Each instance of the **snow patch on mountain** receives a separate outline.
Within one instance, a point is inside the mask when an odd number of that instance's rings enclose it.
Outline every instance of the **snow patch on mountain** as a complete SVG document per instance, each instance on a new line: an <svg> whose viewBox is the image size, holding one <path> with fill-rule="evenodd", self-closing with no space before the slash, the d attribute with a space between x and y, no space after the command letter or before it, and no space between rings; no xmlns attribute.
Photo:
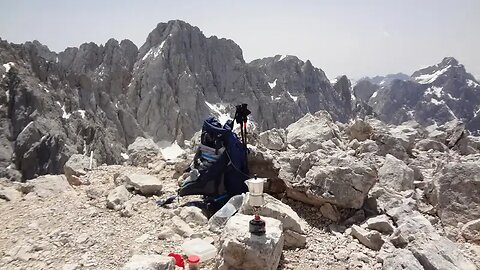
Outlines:
<svg viewBox="0 0 480 270"><path fill-rule="evenodd" d="M474 113L474 117L477 117L478 114L479 116L480 112L480 105L478 108Z"/></svg>
<svg viewBox="0 0 480 270"><path fill-rule="evenodd" d="M423 74L416 77L414 77L414 80L421 84L428 84L433 82L440 76L446 72L451 66L449 65L442 69L437 71L432 74Z"/></svg>
<svg viewBox="0 0 480 270"><path fill-rule="evenodd" d="M442 87L438 87L432 86L425 91L424 96L429 95L434 95L439 98L441 98L443 95L443 89Z"/></svg>
<svg viewBox="0 0 480 270"><path fill-rule="evenodd" d="M475 87L473 88L480 86L480 84L479 84L476 82L470 79L469 80L468 78L467 83L469 87Z"/></svg>
<svg viewBox="0 0 480 270"><path fill-rule="evenodd" d="M432 97L431 100L432 103L436 105L441 105L446 103L442 100L437 100L437 99Z"/></svg>
<svg viewBox="0 0 480 270"><path fill-rule="evenodd" d="M461 99L459 98L454 97L449 93L447 93L447 95L450 99L458 101L459 100Z"/></svg>
<svg viewBox="0 0 480 270"><path fill-rule="evenodd" d="M291 98L296 102L298 98L297 96L293 96L290 92L287 91L287 92L290 97Z"/></svg>
<svg viewBox="0 0 480 270"><path fill-rule="evenodd" d="M272 89L276 86L277 80L276 78L274 81L275 82L270 83L269 81L268 83L271 89Z"/></svg>
<svg viewBox="0 0 480 270"><path fill-rule="evenodd" d="M85 117L86 111L84 110L77 110L77 114L78 112L81 116L83 120Z"/></svg>
<svg viewBox="0 0 480 270"><path fill-rule="evenodd" d="M144 61L151 56L153 56L154 59L158 57L162 52L162 50L167 40L172 34L170 34L166 39L162 41L162 43L158 46L150 48L150 50L146 53L142 59Z"/></svg>
<svg viewBox="0 0 480 270"><path fill-rule="evenodd" d="M215 115L218 119L222 125L226 123L226 121L231 119L230 115L227 112L226 114L226 109L225 105L221 104L212 104L206 101L205 100L205 104L209 107L211 111L213 111Z"/></svg>
<svg viewBox="0 0 480 270"><path fill-rule="evenodd" d="M62 110L63 114L62 113L62 118L67 119L69 119L71 115L71 113L67 113L65 109L65 105L63 105L58 101L55 103L60 106Z"/></svg>
<svg viewBox="0 0 480 270"><path fill-rule="evenodd" d="M3 66L5 69L7 73L8 73L12 66L13 67L15 64L13 62L9 62L5 64L3 64Z"/></svg>

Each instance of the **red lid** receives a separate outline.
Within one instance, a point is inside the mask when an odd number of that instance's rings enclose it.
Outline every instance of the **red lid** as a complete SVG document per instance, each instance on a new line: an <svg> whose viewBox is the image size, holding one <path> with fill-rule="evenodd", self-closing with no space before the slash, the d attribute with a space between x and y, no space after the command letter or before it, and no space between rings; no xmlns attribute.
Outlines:
<svg viewBox="0 0 480 270"><path fill-rule="evenodd" d="M192 255L187 258L188 263L199 263L200 259L199 257L195 255Z"/></svg>
<svg viewBox="0 0 480 270"><path fill-rule="evenodd" d="M175 261L175 265L183 268L185 267L184 261L181 255L179 254L174 253L171 253L167 256L173 257Z"/></svg>

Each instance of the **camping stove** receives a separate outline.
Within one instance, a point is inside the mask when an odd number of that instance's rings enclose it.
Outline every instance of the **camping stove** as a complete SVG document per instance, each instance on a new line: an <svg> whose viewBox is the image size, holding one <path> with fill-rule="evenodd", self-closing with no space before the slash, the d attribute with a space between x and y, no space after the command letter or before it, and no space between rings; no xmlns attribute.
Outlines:
<svg viewBox="0 0 480 270"><path fill-rule="evenodd" d="M246 181L249 190L248 197L248 204L253 207L254 213L254 217L249 223L249 232L256 235L264 235L266 231L265 226L265 221L261 219L260 215L259 215L261 207L264 205L263 186L266 179L261 179L253 178L255 179L250 179Z"/></svg>

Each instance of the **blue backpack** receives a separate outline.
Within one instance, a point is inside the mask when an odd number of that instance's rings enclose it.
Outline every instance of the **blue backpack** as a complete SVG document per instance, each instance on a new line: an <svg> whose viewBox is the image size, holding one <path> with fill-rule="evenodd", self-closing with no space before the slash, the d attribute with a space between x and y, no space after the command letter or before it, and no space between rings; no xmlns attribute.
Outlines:
<svg viewBox="0 0 480 270"><path fill-rule="evenodd" d="M191 173L182 184L178 193L181 196L194 195L203 195L213 200L227 199L235 195L247 192L247 187L244 181L248 179L247 152L247 147L241 142L236 134L232 131L233 121L228 120L226 124L222 126L216 117L210 117L204 121L202 128L201 143L197 149L194 159L187 171Z"/></svg>

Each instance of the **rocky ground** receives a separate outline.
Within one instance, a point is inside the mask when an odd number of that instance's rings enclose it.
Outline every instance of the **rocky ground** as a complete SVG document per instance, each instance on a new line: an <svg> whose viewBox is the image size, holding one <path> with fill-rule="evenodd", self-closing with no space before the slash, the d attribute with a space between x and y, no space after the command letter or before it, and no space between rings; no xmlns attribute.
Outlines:
<svg viewBox="0 0 480 270"><path fill-rule="evenodd" d="M277 234L272 235L272 253L265 257L280 257L279 261L267 262L268 266L282 269L480 269L480 210L478 176L480 172L479 156L474 138L467 137L460 124L449 129L430 131L409 125L393 128L374 121L357 121L345 126L335 124L322 113L303 118L285 130L275 130L260 134L252 141L251 169L258 170L269 178L268 190L278 199L268 196L262 215L280 220ZM181 246L187 239L200 238L215 245L219 251L216 258L202 263L202 269L222 269L221 262L227 258L230 247L227 238L236 236L234 224L230 220L224 228L235 231L227 235L209 230L208 215L188 203L200 199L195 196L180 198L165 208L157 205L156 200L175 193L181 176L179 171L189 159L185 156L175 161L165 161L149 140L139 140L129 153L129 161L123 165L99 166L87 171L89 158L74 155L66 165L66 175L40 177L26 183L0 182L0 212L2 216L0 227L0 269L140 269L134 255L167 255L171 252L182 252ZM313 131L304 133L305 123L317 123ZM239 212L249 215L248 209L243 205ZM163 267L142 269L169 269L167 261ZM271 184L280 179L284 185ZM251 251L244 244L245 254Z"/></svg>

